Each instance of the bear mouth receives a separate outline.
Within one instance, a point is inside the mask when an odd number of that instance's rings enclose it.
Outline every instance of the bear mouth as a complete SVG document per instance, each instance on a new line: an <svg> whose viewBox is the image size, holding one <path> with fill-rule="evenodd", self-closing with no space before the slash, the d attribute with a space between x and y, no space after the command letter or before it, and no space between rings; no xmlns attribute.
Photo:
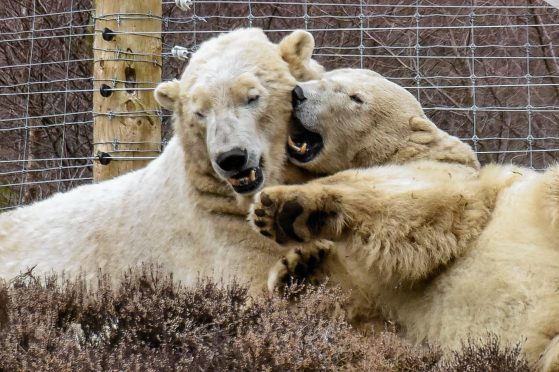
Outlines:
<svg viewBox="0 0 559 372"><path fill-rule="evenodd" d="M253 192L259 189L262 185L264 180L263 169L263 159L261 159L258 167L248 168L227 179L229 183L233 188L236 193L241 194L245 194Z"/></svg>
<svg viewBox="0 0 559 372"><path fill-rule="evenodd" d="M289 157L301 163L306 163L312 161L320 153L324 146L323 138L317 133L307 130L298 118L293 115L292 114L291 121L290 133L288 137L286 146Z"/></svg>

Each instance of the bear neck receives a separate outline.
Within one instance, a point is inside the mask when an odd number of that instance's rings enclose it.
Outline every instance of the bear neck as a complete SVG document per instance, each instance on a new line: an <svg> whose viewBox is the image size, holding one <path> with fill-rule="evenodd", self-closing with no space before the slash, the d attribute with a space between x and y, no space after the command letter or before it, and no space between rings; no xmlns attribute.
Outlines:
<svg viewBox="0 0 559 372"><path fill-rule="evenodd" d="M192 167L187 171L192 184L195 197L198 207L203 209L212 214L229 215L242 218L246 217L248 209L240 203L236 195L225 182L218 178L212 173L206 174L202 174L196 169Z"/></svg>
<svg viewBox="0 0 559 372"><path fill-rule="evenodd" d="M225 182L220 179L212 172L207 172L196 167L195 164L187 164L187 173L193 187L193 192L199 208L203 209L212 214L229 215L242 218L246 217L248 211L247 207L241 204L236 195Z"/></svg>

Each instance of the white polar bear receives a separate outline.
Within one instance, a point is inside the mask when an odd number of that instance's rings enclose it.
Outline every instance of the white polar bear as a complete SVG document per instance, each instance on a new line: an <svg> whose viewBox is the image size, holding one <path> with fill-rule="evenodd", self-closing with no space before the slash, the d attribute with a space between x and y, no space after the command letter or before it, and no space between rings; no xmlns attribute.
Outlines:
<svg viewBox="0 0 559 372"><path fill-rule="evenodd" d="M29 206L0 215L0 277L10 278L29 267L34 267L37 273L53 270L74 274L83 270L90 278L100 268L105 272L118 277L124 268L151 260L161 263L179 280L192 284L200 274L228 278L236 277L243 282L252 281L251 290L255 292L264 287L268 268L279 258L278 247L252 231L245 221L245 211L234 201L247 199L264 185L281 183L288 173L284 148L291 109L291 92L296 83L294 78L303 79L318 76L323 69L310 59L315 42L309 33L297 31L284 38L279 45L270 42L260 29L241 29L205 42L192 58L180 81L165 82L157 88L156 97L162 105L175 110L174 121L175 134L162 154L145 168L99 184L86 185ZM212 94L212 100L202 102L202 94ZM240 154L232 154L231 150L239 150Z"/></svg>
<svg viewBox="0 0 559 372"><path fill-rule="evenodd" d="M300 84L294 110L297 121L291 132L288 144L293 161L302 167L333 175L299 186L274 186L265 188L257 197L250 218L255 228L281 242L294 241L307 242L305 246L296 248L273 267L269 285L274 288L287 279L303 276L325 258L325 270L348 271L347 285L352 289L361 315L378 314L397 323L410 341L433 343L447 351L459 348L466 339L481 340L491 333L498 336L503 346L523 342L523 350L533 366L546 371L559 371L559 166L542 173L511 166L489 165L478 171L471 149L439 130L423 116L418 102L404 89L369 71L346 69L325 73L322 79ZM317 239L327 239L335 243L332 247Z"/></svg>

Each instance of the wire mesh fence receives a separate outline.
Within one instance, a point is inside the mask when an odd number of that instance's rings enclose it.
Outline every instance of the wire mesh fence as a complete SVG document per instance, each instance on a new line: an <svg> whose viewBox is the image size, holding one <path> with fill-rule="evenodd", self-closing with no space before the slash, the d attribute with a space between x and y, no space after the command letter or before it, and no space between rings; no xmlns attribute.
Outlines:
<svg viewBox="0 0 559 372"><path fill-rule="evenodd" d="M240 27L262 27L274 42L294 29L301 28L311 31L316 39L315 57L328 68L345 67L371 68L410 90L424 106L427 114L437 125L471 144L483 162L515 163L541 170L559 157L559 62L555 56L559 51L559 11L541 0L490 1L476 0L382 0L373 2L364 0L304 1L243 1L195 0L188 11L178 7L174 1L163 1L162 34L163 79L178 77L188 61L175 58L179 45L191 52L203 41L219 33ZM62 0L55 2L36 0L5 0L0 9L0 211L31 202L92 180L93 148L92 138L93 54L95 33L93 4L91 0ZM171 135L168 111L164 113L162 146Z"/></svg>

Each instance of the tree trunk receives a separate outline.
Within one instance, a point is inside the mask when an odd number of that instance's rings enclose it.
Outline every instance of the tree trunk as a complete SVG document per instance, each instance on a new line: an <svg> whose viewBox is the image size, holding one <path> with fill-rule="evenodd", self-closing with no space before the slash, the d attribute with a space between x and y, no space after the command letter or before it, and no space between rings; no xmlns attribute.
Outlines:
<svg viewBox="0 0 559 372"><path fill-rule="evenodd" d="M149 159L158 155L161 145L161 122L158 112L159 108L152 94L152 89L161 79L161 25L162 5L161 0L125 0L121 1L109 0L96 0L95 40L94 45L94 92L93 101L94 123L94 155L107 160L107 153L111 162L96 160L94 164L94 178L96 182L115 177L146 165Z"/></svg>

